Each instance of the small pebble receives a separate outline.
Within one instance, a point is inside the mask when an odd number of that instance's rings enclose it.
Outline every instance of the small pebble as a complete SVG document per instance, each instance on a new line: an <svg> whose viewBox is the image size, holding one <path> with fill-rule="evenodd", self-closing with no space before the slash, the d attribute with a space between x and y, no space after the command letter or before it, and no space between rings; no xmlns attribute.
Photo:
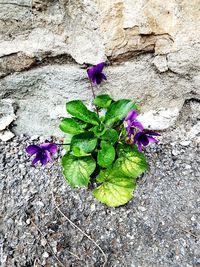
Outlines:
<svg viewBox="0 0 200 267"><path fill-rule="evenodd" d="M46 252L45 251L42 255L43 258L48 258L49 256L50 255Z"/></svg>

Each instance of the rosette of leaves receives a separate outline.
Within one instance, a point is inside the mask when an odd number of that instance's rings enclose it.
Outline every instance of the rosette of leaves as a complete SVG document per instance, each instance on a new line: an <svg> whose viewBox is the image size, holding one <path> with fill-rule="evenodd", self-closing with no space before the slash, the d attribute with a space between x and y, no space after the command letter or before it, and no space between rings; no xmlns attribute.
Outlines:
<svg viewBox="0 0 200 267"><path fill-rule="evenodd" d="M89 183L93 185L93 195L101 202L112 207L123 205L129 201L132 197L136 178L147 169L147 163L144 154L138 151L137 147L132 144L126 144L126 132L123 124L123 120L127 115L130 110L139 109L133 101L126 99L115 101L108 95L99 95L94 100L94 104L97 108L97 112L90 111L81 100L70 101L66 105L67 112L72 116L69 118L64 118L60 123L60 129L65 133L66 137L65 141L69 145L65 145L66 153L62 158L62 165L64 177L72 187L88 187ZM100 109L106 109L105 116L98 116Z"/></svg>

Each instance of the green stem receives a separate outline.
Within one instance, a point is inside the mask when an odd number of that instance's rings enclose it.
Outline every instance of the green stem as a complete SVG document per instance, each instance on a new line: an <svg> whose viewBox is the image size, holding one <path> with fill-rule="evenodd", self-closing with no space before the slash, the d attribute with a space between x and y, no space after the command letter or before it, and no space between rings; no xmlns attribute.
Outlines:
<svg viewBox="0 0 200 267"><path fill-rule="evenodd" d="M93 99L97 98L96 97L94 90L94 88L91 81L90 82L91 88L93 96ZM96 112L99 118L99 112L97 107L95 105Z"/></svg>
<svg viewBox="0 0 200 267"><path fill-rule="evenodd" d="M60 145L70 145L70 143L55 143L53 144Z"/></svg>

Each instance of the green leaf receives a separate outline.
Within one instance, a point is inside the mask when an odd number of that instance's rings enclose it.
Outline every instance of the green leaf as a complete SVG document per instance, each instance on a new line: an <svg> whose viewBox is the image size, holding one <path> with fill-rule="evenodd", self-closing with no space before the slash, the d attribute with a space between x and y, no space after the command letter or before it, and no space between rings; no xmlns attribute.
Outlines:
<svg viewBox="0 0 200 267"><path fill-rule="evenodd" d="M78 134L84 132L84 130L82 126L83 125L81 125L72 118L66 118L64 119L60 122L59 128L63 131L63 132L71 134Z"/></svg>
<svg viewBox="0 0 200 267"><path fill-rule="evenodd" d="M129 177L135 178L147 170L148 165L145 158L144 154L138 151L136 146L135 145L122 144L118 145L117 152L119 157L116 161L113 168L118 169L119 172Z"/></svg>
<svg viewBox="0 0 200 267"><path fill-rule="evenodd" d="M99 120L97 114L94 112L92 112L89 110L87 108L83 103L82 101L78 100L73 100L75 101L71 101L66 104L66 108L69 113L75 117L83 121L94 125L98 125L99 124Z"/></svg>
<svg viewBox="0 0 200 267"><path fill-rule="evenodd" d="M103 123L105 120L105 116L102 116L99 118L101 123Z"/></svg>
<svg viewBox="0 0 200 267"><path fill-rule="evenodd" d="M112 144L115 144L119 138L119 136L116 130L112 129L107 129L105 133L101 136L101 139L107 141Z"/></svg>
<svg viewBox="0 0 200 267"><path fill-rule="evenodd" d="M90 178L90 176L94 171L96 167L96 163L94 159L92 157L88 157L82 158L80 159L70 154L67 154L62 157L62 161L63 173L66 179L72 187L80 187L87 186L89 182Z"/></svg>
<svg viewBox="0 0 200 267"><path fill-rule="evenodd" d="M104 170L99 171L101 172L96 176L96 181L100 183L102 183L106 181L113 170L111 166L110 167Z"/></svg>
<svg viewBox="0 0 200 267"><path fill-rule="evenodd" d="M95 98L94 101L94 105L95 105L101 108L108 108L113 100L112 99L109 95L105 94L104 95L100 95Z"/></svg>
<svg viewBox="0 0 200 267"><path fill-rule="evenodd" d="M89 156L92 154L90 153L86 153L81 149L78 147L73 147L73 152L72 150L73 155L77 157L82 157Z"/></svg>
<svg viewBox="0 0 200 267"><path fill-rule="evenodd" d="M106 167L106 168L110 166L114 160L115 158L115 151L114 147L110 144L104 141L102 141L101 144L101 150L98 151L98 157L97 155L98 164L102 167Z"/></svg>
<svg viewBox="0 0 200 267"><path fill-rule="evenodd" d="M106 130L103 124L100 124L100 125L92 127L90 130L91 131L95 134L95 136L99 137L103 135L106 131Z"/></svg>
<svg viewBox="0 0 200 267"><path fill-rule="evenodd" d="M94 133L90 132L86 132L76 135L74 135L71 141L71 148L73 152L77 155L77 149L75 148L79 148L82 151L86 153L86 154L93 151L95 148L97 143L97 139L94 135ZM80 154L79 156L81 156Z"/></svg>
<svg viewBox="0 0 200 267"><path fill-rule="evenodd" d="M73 117L72 117L85 131L85 127L86 129L89 124L88 123L81 120L77 118Z"/></svg>
<svg viewBox="0 0 200 267"><path fill-rule="evenodd" d="M102 182L103 182L100 186L93 190L93 194L95 198L96 198L101 202L111 207L115 207L126 204L132 197L133 190L135 186L135 184L134 179L128 178L130 177L123 176L118 172L115 170L108 169L110 170L101 171L97 178L97 181Z"/></svg>
<svg viewBox="0 0 200 267"><path fill-rule="evenodd" d="M115 102L110 105L105 115L105 122L107 125L111 125L116 122L121 120L126 117L129 111L133 109L137 109L137 106L133 101L125 99L123 99Z"/></svg>

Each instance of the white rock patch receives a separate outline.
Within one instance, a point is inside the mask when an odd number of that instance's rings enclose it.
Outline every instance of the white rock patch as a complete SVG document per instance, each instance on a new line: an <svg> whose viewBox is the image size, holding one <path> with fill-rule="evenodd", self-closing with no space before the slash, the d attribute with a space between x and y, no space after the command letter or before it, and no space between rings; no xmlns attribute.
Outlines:
<svg viewBox="0 0 200 267"><path fill-rule="evenodd" d="M181 111L177 108L171 108L169 109L165 108L161 108L156 110L151 110L145 113L138 116L138 120L142 123L145 128L155 130L165 130L172 126L175 122L179 114L179 111Z"/></svg>

